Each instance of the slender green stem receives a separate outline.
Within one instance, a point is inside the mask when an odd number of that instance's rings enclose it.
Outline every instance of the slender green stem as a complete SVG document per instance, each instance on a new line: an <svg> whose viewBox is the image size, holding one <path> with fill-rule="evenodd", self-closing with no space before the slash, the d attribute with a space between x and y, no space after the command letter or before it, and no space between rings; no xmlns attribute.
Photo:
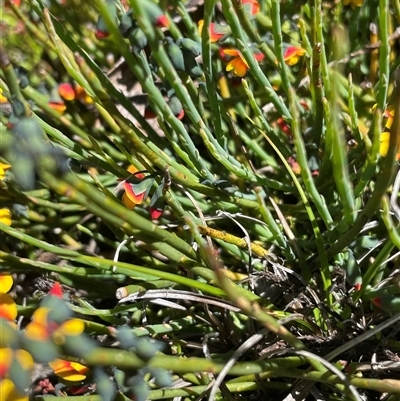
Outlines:
<svg viewBox="0 0 400 401"><path fill-rule="evenodd" d="M258 63L255 59L252 51L248 45L237 16L231 1L226 0L222 0L223 10L226 19L231 28L237 46L248 64L250 71L259 86L263 88L280 114L289 120L292 118L288 109L281 99L274 90L270 82L261 69Z"/></svg>
<svg viewBox="0 0 400 401"><path fill-rule="evenodd" d="M389 27L389 0L379 0L379 34L380 38L379 59L379 76L378 91L377 106L383 111L386 107L389 81L390 61Z"/></svg>
<svg viewBox="0 0 400 401"><path fill-rule="evenodd" d="M393 174L396 168L396 156L400 140L400 84L395 87L396 99L394 120L390 132L389 150L386 157L382 162L381 169L376 181L374 190L363 210L359 214L356 220L346 233L333 245L327 250L327 253L329 258L333 257L352 242L357 236L361 229L379 207L381 200L392 180Z"/></svg>
<svg viewBox="0 0 400 401"><path fill-rule="evenodd" d="M279 65L279 73L281 77L282 81L282 86L284 91L288 96L289 87L290 85L288 75L288 69L286 64L284 60L282 42L282 29L281 25L280 4L279 0L271 0L271 18L273 22L272 27L274 39L274 46L275 52Z"/></svg>

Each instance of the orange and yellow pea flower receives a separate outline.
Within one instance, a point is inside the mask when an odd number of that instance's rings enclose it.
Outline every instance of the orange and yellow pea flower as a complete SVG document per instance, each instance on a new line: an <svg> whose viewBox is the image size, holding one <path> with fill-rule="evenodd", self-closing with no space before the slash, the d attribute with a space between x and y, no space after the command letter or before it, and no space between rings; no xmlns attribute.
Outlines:
<svg viewBox="0 0 400 401"><path fill-rule="evenodd" d="M13 284L13 280L11 275L6 273L0 275L0 318L6 319L6 320L11 322L15 320L17 316L17 308L16 304L11 296L6 293L11 289Z"/></svg>
<svg viewBox="0 0 400 401"><path fill-rule="evenodd" d="M124 190L125 190L122 197L122 202L128 209L132 209L143 202L146 195L146 191L139 194L135 194L131 184L125 181L123 184ZM144 173L135 174L139 170L135 166L131 165L126 169L132 174L134 174L136 178L141 179L145 178Z"/></svg>
<svg viewBox="0 0 400 401"><path fill-rule="evenodd" d="M83 333L84 329L84 323L79 319L70 319L61 324L60 325L48 319L49 309L45 307L40 307L33 313L32 320L26 327L25 334L28 339L36 341L46 341L51 338L57 344L64 344L66 336L77 336Z"/></svg>
<svg viewBox="0 0 400 401"><path fill-rule="evenodd" d="M228 63L226 67L226 71L232 71L236 76L240 77L244 77L249 69L247 62L240 51L236 49L222 49L223 56L228 56L233 57ZM264 59L264 55L261 53L255 53L254 56L257 61L261 61Z"/></svg>
<svg viewBox="0 0 400 401"><path fill-rule="evenodd" d="M61 359L56 359L48 364L50 365L56 375L65 380L70 381L81 381L86 378L86 374L89 370L89 368L77 362L74 362Z"/></svg>
<svg viewBox="0 0 400 401"><path fill-rule="evenodd" d="M226 33L219 33L216 28L218 25L214 23L210 23L209 27L210 41L212 43L218 42L225 34ZM204 24L204 20L200 20L198 23L198 29L201 36Z"/></svg>
<svg viewBox="0 0 400 401"><path fill-rule="evenodd" d="M283 57L284 55L284 60L287 65L292 66L296 64L297 64L300 59L306 52L306 50L300 47L294 46L289 46L285 51Z"/></svg>

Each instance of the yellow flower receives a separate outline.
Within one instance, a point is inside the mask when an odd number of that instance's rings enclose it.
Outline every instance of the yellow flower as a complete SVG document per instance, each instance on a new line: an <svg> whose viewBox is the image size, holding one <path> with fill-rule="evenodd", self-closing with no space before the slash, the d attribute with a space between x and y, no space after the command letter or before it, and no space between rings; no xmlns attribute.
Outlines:
<svg viewBox="0 0 400 401"><path fill-rule="evenodd" d="M394 106L388 106L383 115L387 120L386 119L385 128L390 129L393 123L394 117Z"/></svg>
<svg viewBox="0 0 400 401"><path fill-rule="evenodd" d="M249 67L241 52L236 49L221 49L222 57L228 56L233 57L228 63L226 67L226 71L231 71L238 77L244 77L248 71ZM261 61L264 59L264 55L261 53L255 53L254 56L257 61Z"/></svg>
<svg viewBox="0 0 400 401"><path fill-rule="evenodd" d="M65 380L72 381L83 381L86 377L86 373L88 372L89 368L77 362L73 362L65 360L59 359L55 359L54 361L49 363L50 366L53 370L55 374Z"/></svg>
<svg viewBox="0 0 400 401"><path fill-rule="evenodd" d="M28 395L26 393L22 393L16 388L14 384L10 379L6 378L0 381L0 400L15 401L28 401L29 399Z"/></svg>
<svg viewBox="0 0 400 401"><path fill-rule="evenodd" d="M0 103L7 103L8 101L8 99L3 95L3 91L1 87L0 89Z"/></svg>
<svg viewBox="0 0 400 401"><path fill-rule="evenodd" d="M13 279L11 274L5 273L4 274L0 274L0 293L8 293L11 288L13 284Z"/></svg>
<svg viewBox="0 0 400 401"><path fill-rule="evenodd" d="M0 211L0 223L2 223L8 226L11 226L11 213L9 209L7 208L1 208Z"/></svg>
<svg viewBox="0 0 400 401"><path fill-rule="evenodd" d="M350 5L352 9L355 9L357 7L361 7L363 4L364 0L343 0L343 4L346 6Z"/></svg>
<svg viewBox="0 0 400 401"><path fill-rule="evenodd" d="M0 293L0 318L7 319L5 320L13 321L16 319L17 315L17 307L14 301L10 295L2 293Z"/></svg>
<svg viewBox="0 0 400 401"><path fill-rule="evenodd" d="M209 30L210 38L210 42L213 43L214 43L221 39L226 33L226 31L218 32L218 27L220 27L220 25L214 23L210 23ZM204 20L200 20L198 23L199 34L200 33L201 35L203 28L204 24ZM223 25L222 28L224 28Z"/></svg>
<svg viewBox="0 0 400 401"><path fill-rule="evenodd" d="M388 106L388 107L383 114L384 118L386 119L385 122L385 131L381 133L380 140L380 152L381 156L386 157L389 149L390 136L390 132L389 131L393 123L394 117L394 106ZM400 160L400 144L398 150L396 157L396 160Z"/></svg>
<svg viewBox="0 0 400 401"><path fill-rule="evenodd" d="M84 323L79 319L70 319L61 324L58 324L48 319L50 311L47 307L40 307L32 314L32 321L27 326L25 330L25 334L28 339L36 341L46 341L52 338L54 342L60 345L64 343L66 336L78 336L84 332Z"/></svg>
<svg viewBox="0 0 400 401"><path fill-rule="evenodd" d="M6 170L7 170L12 167L11 166L11 165L3 163L0 162L0 181L4 180L4 179L6 175Z"/></svg>
<svg viewBox="0 0 400 401"><path fill-rule="evenodd" d="M17 316L17 307L14 301L10 295L6 294L11 288L13 284L13 280L11 275L7 273L3 274L0 274L0 318L6 319L6 320L11 322L14 321Z"/></svg>
<svg viewBox="0 0 400 401"><path fill-rule="evenodd" d="M306 52L304 48L294 46L290 46L285 50L284 55L284 60L287 65L292 66L298 63L299 60L301 56L303 56Z"/></svg>
<svg viewBox="0 0 400 401"><path fill-rule="evenodd" d="M390 132L386 131L385 131L381 133L380 140L380 152L381 156L386 157L389 149L390 136ZM400 146L399 146L396 157L396 160L400 160Z"/></svg>

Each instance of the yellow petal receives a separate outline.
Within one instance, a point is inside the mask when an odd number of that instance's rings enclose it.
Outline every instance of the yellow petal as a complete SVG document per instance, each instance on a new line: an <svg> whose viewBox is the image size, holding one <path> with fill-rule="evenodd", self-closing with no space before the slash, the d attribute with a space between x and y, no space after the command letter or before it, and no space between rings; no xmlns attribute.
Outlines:
<svg viewBox="0 0 400 401"><path fill-rule="evenodd" d="M13 284L13 279L11 274L7 274L7 273L5 274L0 274L0 293L7 293L11 288Z"/></svg>
<svg viewBox="0 0 400 401"><path fill-rule="evenodd" d="M4 180L6 173L6 169L7 171L10 167L11 169L11 165L3 163L0 162L0 181Z"/></svg>
<svg viewBox="0 0 400 401"><path fill-rule="evenodd" d="M79 363L60 359L57 359L49 363L50 367L53 369L55 374L60 377L66 380L71 381L83 381L86 377L86 373L89 369L89 368Z"/></svg>
<svg viewBox="0 0 400 401"><path fill-rule="evenodd" d="M25 330L25 334L26 338L27 338L34 341L39 341L43 342L48 340L49 338L49 332L46 327L41 324L37 322L32 321L32 322L28 324Z"/></svg>
<svg viewBox="0 0 400 401"><path fill-rule="evenodd" d="M4 376L8 371L8 370L13 358L13 351L9 348L0 348L0 377ZM1 396L0 400L2 400Z"/></svg>
<svg viewBox="0 0 400 401"><path fill-rule="evenodd" d="M127 195L125 191L122 197L122 201L125 206L129 209L133 209L137 204L137 203L132 202Z"/></svg>
<svg viewBox="0 0 400 401"><path fill-rule="evenodd" d="M84 329L84 323L79 319L70 319L61 325L61 326L58 330L62 332L62 334L66 335L67 336L77 336L83 333Z"/></svg>
<svg viewBox="0 0 400 401"><path fill-rule="evenodd" d="M24 370L32 370L34 366L34 362L32 357L30 353L22 349L19 349L15 351L15 357Z"/></svg>
<svg viewBox="0 0 400 401"><path fill-rule="evenodd" d="M234 71L233 71L236 76L240 77L244 77L246 74L248 70L248 66L243 61L240 57L237 61L235 65Z"/></svg>
<svg viewBox="0 0 400 401"><path fill-rule="evenodd" d="M386 157L387 154L389 149L390 133L388 132L383 132L381 133L380 142L380 152L381 156Z"/></svg>
<svg viewBox="0 0 400 401"><path fill-rule="evenodd" d="M39 307L39 308L35 310L32 316L32 322L35 322L40 324L46 327L48 319L49 309L45 307Z"/></svg>
<svg viewBox="0 0 400 401"><path fill-rule="evenodd" d="M3 318L7 320L14 321L17 316L17 307L13 299L7 294L0 293L0 318Z"/></svg>
<svg viewBox="0 0 400 401"><path fill-rule="evenodd" d="M227 55L231 56L236 57L240 55L240 52L238 50L234 49L223 49L223 53L225 53Z"/></svg>
<svg viewBox="0 0 400 401"><path fill-rule="evenodd" d="M7 103L8 101L8 99L3 95L3 91L1 87L0 89L0 103Z"/></svg>
<svg viewBox="0 0 400 401"><path fill-rule="evenodd" d="M0 223L2 223L8 226L11 226L11 213L9 209L7 208L3 208L1 209L0 210Z"/></svg>
<svg viewBox="0 0 400 401"><path fill-rule="evenodd" d="M0 383L0 400L3 401L28 401L28 396L26 393L22 393L18 391L15 387L13 383L10 379L4 378L6 379L1 380Z"/></svg>

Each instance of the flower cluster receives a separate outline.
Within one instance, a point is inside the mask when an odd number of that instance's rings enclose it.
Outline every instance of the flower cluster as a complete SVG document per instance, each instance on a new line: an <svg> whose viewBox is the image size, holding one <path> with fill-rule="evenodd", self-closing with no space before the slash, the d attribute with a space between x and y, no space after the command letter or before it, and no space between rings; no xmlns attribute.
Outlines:
<svg viewBox="0 0 400 401"><path fill-rule="evenodd" d="M237 77L244 77L249 69L249 66L245 58L239 50L232 48L221 48L220 53L222 60L227 61L226 71L231 72ZM231 31L229 26L215 23L211 23L209 27L210 42L213 43L220 42L229 35ZM298 63L301 57L306 53L305 49L298 46L287 45L284 54L284 60L287 65L292 66ZM250 18L254 18L256 14L260 11L260 6L257 0L242 0L243 6L246 13ZM264 60L265 56L258 51L254 53L254 58L259 62ZM200 20L198 26L200 34L202 33L204 25L204 20Z"/></svg>
<svg viewBox="0 0 400 401"><path fill-rule="evenodd" d="M123 204L129 209L132 209L141 204L146 200L155 181L153 176L144 174L144 172L140 172L132 165L127 168L131 174L127 179L122 180L115 190L116 195L121 199ZM163 195L164 189L164 179L154 193L150 201L149 213L152 219L157 219L161 217L165 207L165 200Z"/></svg>
<svg viewBox="0 0 400 401"><path fill-rule="evenodd" d="M63 114L66 111L67 107L72 101L77 100L84 104L88 105L93 103L93 98L87 94L87 93L81 86L76 83L72 84L68 82L60 84L52 89L49 100L48 105Z"/></svg>
<svg viewBox="0 0 400 401"><path fill-rule="evenodd" d="M17 306L13 299L8 293L12 287L13 283L13 279L11 274L5 273L0 275L0 370L0 400L17 401L27 401L28 397L25 392L25 388L29 386L30 382L30 374L33 367L33 360L31 356L27 351L20 349L15 350L13 346L17 340L15 320L17 316Z"/></svg>
<svg viewBox="0 0 400 401"><path fill-rule="evenodd" d="M48 362L56 375L68 382L80 382L85 379L89 368L75 361L59 359L59 346L64 346L69 338L78 337L82 335L84 328L83 322L78 319L70 318L71 312L62 298L62 292L60 284L56 283L50 292L33 314L31 321L27 326L24 332L19 332L15 323L17 315L17 307L14 301L8 293L14 283L11 274L0 274L0 400L17 401L28 401L26 390L31 385L31 372L35 361L42 362Z"/></svg>

